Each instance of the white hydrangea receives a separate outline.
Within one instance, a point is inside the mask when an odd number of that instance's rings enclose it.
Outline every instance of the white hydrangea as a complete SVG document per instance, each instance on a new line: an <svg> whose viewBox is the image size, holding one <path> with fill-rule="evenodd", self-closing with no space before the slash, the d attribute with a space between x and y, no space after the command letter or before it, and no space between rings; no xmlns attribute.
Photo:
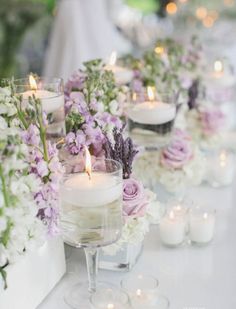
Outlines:
<svg viewBox="0 0 236 309"><path fill-rule="evenodd" d="M197 146L193 146L193 158L188 162L180 169L171 169L164 166L160 162L160 154L155 152L146 152L140 155L137 159L134 166L134 172L137 177L143 182L145 186L154 188L159 184L163 185L168 192L175 193L183 192L188 187L200 185L203 180L205 176L206 166L206 161L205 157L202 153Z"/></svg>

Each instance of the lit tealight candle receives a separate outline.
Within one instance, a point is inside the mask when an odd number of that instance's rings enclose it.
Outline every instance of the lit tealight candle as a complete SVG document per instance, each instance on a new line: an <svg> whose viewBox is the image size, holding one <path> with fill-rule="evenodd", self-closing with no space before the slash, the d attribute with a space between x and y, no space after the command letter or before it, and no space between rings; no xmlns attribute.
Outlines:
<svg viewBox="0 0 236 309"><path fill-rule="evenodd" d="M160 225L160 235L162 243L168 246L177 246L183 243L185 235L186 221L184 216L182 215L176 215L176 211L172 210L161 220Z"/></svg>
<svg viewBox="0 0 236 309"><path fill-rule="evenodd" d="M215 157L209 156L208 161L207 159L208 163L207 181L214 187L226 186L232 184L235 174L235 159L233 154L225 151L226 150L222 150L220 153L215 155Z"/></svg>
<svg viewBox="0 0 236 309"><path fill-rule="evenodd" d="M29 97L31 97L35 96L36 98L41 100L42 108L47 114L55 112L63 108L64 110L64 96L63 94L59 94L55 92L46 90L44 89L39 89L39 88L35 79L31 74L29 77L29 81L30 89L32 90L28 90L22 93L24 101L28 101Z"/></svg>
<svg viewBox="0 0 236 309"><path fill-rule="evenodd" d="M115 51L113 51L110 57L109 63L103 68L108 71L112 71L114 75L116 83L120 85L130 83L133 77L133 72L130 70L126 68L116 65L117 55Z"/></svg>
<svg viewBox="0 0 236 309"><path fill-rule="evenodd" d="M212 210L212 212L208 212L203 209L203 210L200 208L196 208L190 212L189 232L189 236L192 243L201 244L205 244L209 243L212 239L214 234L215 224L215 214Z"/></svg>
<svg viewBox="0 0 236 309"><path fill-rule="evenodd" d="M130 298L132 308L139 309L144 309L154 308L167 309L169 306L169 302L167 298L159 294L158 289L158 281L154 277L146 275L140 275L132 277L130 276L122 280L121 283L122 288L126 291Z"/></svg>

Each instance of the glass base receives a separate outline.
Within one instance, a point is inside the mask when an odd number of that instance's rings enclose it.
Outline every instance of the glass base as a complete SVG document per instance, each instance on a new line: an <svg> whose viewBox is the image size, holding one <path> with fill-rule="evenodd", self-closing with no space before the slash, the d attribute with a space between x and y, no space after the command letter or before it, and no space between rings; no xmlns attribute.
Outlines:
<svg viewBox="0 0 236 309"><path fill-rule="evenodd" d="M91 295L88 290L88 283L78 283L74 285L68 290L67 290L64 296L64 300L66 304L70 306L70 308L76 309L80 309L89 308L90 306L89 299Z"/></svg>
<svg viewBox="0 0 236 309"><path fill-rule="evenodd" d="M78 283L74 285L65 292L64 299L65 303L71 308L74 309L80 309L91 308L90 296L93 294L88 291L88 282L85 283L79 282ZM105 282L98 282L96 291L103 290L111 289L114 290L118 290L120 289L111 283Z"/></svg>

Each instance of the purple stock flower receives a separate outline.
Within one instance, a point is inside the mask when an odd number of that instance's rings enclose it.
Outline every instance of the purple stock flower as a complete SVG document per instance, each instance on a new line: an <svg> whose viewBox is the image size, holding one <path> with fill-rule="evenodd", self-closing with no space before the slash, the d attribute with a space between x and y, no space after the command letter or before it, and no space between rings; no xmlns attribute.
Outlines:
<svg viewBox="0 0 236 309"><path fill-rule="evenodd" d="M31 124L30 125L27 130L23 131L22 136L23 142L27 144L27 145L31 145L38 146L40 142L39 130L38 129L35 125Z"/></svg>

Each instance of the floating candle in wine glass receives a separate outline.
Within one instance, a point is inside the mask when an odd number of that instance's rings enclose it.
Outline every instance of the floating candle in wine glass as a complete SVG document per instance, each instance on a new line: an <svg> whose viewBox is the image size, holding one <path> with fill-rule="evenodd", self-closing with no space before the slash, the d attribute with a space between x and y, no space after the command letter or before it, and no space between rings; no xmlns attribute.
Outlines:
<svg viewBox="0 0 236 309"><path fill-rule="evenodd" d="M117 54L114 50L111 54L109 62L104 68L104 69L108 71L112 71L114 75L116 83L120 85L130 83L133 77L133 72L127 68L116 65L117 55Z"/></svg>

